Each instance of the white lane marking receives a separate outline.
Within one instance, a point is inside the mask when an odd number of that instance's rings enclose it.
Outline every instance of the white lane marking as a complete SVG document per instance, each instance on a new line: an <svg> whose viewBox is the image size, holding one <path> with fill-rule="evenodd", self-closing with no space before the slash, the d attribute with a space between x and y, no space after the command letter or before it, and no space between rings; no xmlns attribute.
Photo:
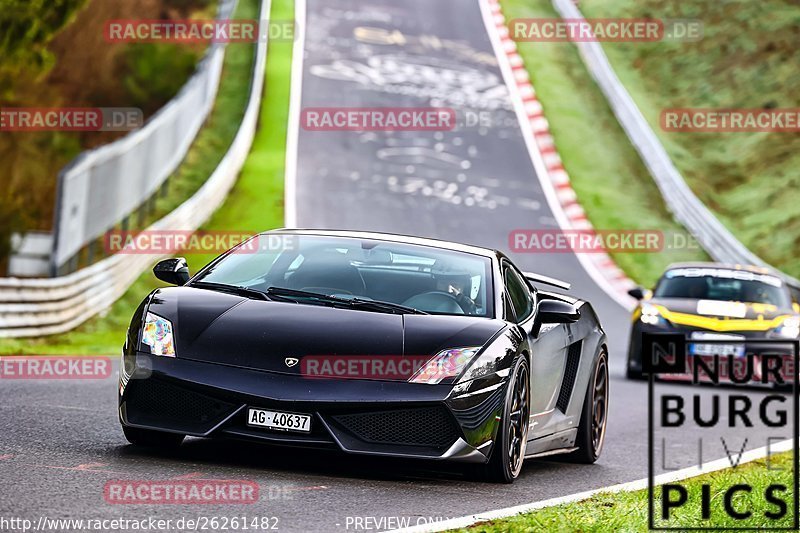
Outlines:
<svg viewBox="0 0 800 533"><path fill-rule="evenodd" d="M293 50L290 84L289 120L287 132L285 170L284 219L285 228L297 228L297 193L296 189L298 160L299 126L302 102L302 88L305 38L306 33L306 0L295 0L295 24L296 32Z"/></svg>
<svg viewBox="0 0 800 533"><path fill-rule="evenodd" d="M492 12L493 7L485 0L480 0L479 3L484 23L513 103L522 132L524 140L538 178L550 209L558 224L563 229L570 229L575 227L566 214L558 198L545 163L534 136L534 129L541 126L540 122L547 122L543 117L538 117L532 122L526 109L522 91L526 91L529 96L536 95L530 84L518 86L509 57L509 52L516 54L516 44L511 40L502 41L498 31L496 19L500 9L495 8L496 13ZM612 285L609 280L585 254L574 254L584 269L596 284L624 309L630 311L635 307L634 301Z"/></svg>
<svg viewBox="0 0 800 533"><path fill-rule="evenodd" d="M648 478L633 481L536 502L466 516L412 527L394 530L389 533L429 533L468 527L477 523L511 517L518 514L531 512L540 509L585 500L600 493L611 493L628 492L647 489L648 485ZM731 458L726 457L704 464L702 468L695 466L655 476L654 484L659 485L687 479L693 477L718 471L731 467ZM773 454L793 450L793 439L788 439L773 444L742 453L739 465L761 459Z"/></svg>
<svg viewBox="0 0 800 533"><path fill-rule="evenodd" d="M83 411L94 412L97 410L90 408L74 406L62 405L41 404L37 407L42 407L56 409L72 410Z"/></svg>

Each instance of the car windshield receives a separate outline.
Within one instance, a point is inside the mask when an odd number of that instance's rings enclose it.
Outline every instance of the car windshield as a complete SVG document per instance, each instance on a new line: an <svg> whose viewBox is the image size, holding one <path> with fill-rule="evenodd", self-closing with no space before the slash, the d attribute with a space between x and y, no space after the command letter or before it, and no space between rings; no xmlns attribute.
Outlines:
<svg viewBox="0 0 800 533"><path fill-rule="evenodd" d="M320 305L341 303L341 299L350 300L361 309L401 313L403 307L432 314L494 316L491 276L491 259L484 256L441 248L367 239L270 233L257 236L210 264L191 283L213 289L211 284L241 287L266 293L270 298ZM379 307L370 302L387 302L396 305ZM333 298L312 298L316 294Z"/></svg>
<svg viewBox="0 0 800 533"><path fill-rule="evenodd" d="M667 271L659 282L654 292L654 297L718 300L770 304L782 308L788 308L791 304L790 296L781 279L775 276L740 270L705 268L681 268Z"/></svg>

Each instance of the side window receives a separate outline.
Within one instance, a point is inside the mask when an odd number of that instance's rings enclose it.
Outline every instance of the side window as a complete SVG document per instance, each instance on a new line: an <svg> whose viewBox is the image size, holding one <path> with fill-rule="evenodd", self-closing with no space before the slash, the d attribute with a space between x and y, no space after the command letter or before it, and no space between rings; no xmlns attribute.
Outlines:
<svg viewBox="0 0 800 533"><path fill-rule="evenodd" d="M789 291L791 296L791 301L796 304L800 303L800 287L790 286L788 286Z"/></svg>
<svg viewBox="0 0 800 533"><path fill-rule="evenodd" d="M527 285L512 268L506 267L504 276L506 288L514 308L515 313L518 322L522 322L529 317L533 310L532 300Z"/></svg>

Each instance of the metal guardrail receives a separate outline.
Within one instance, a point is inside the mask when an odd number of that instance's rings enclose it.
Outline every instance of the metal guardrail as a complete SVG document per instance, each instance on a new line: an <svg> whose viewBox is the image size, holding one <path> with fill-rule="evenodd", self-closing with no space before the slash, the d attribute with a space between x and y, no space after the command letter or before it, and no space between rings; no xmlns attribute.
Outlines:
<svg viewBox="0 0 800 533"><path fill-rule="evenodd" d="M606 97L616 117L652 175L669 209L677 221L696 237L699 243L714 260L726 263L754 265L771 269L784 278L789 285L800 289L800 280L781 272L758 257L736 238L693 193L674 164L651 127L613 70L599 42L574 42L588 70ZM563 19L584 19L574 0L552 0L553 5Z"/></svg>
<svg viewBox="0 0 800 533"><path fill-rule="evenodd" d="M0 278L0 338L41 336L65 332L76 327L110 305L121 296L140 274L152 266L162 255L128 255L119 253L69 275L55 278L34 279ZM196 193L172 212L150 226L147 230L195 230L221 206L234 183L247 157L255 135L265 74L267 44L265 40L257 44L249 98L242 122L231 146L214 172ZM262 0L260 20L268 20L271 0Z"/></svg>
<svg viewBox="0 0 800 533"><path fill-rule="evenodd" d="M163 107L141 128L116 141L83 153L59 172L54 223L54 239L50 271L53 276L75 270L75 259L81 249L127 218L156 193L165 181L180 164L213 106L218 88L224 57L225 43L211 43L195 72L174 98ZM216 17L221 20L230 18L237 4L237 0L221 0Z"/></svg>

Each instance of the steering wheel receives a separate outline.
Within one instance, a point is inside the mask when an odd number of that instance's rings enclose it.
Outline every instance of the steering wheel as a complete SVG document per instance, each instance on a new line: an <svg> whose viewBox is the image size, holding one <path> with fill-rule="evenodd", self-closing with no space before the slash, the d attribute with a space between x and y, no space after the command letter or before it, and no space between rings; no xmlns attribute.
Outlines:
<svg viewBox="0 0 800 533"><path fill-rule="evenodd" d="M440 291L432 291L413 296L405 301L402 305L430 312L434 312L454 314L467 314L466 310L455 296L446 292Z"/></svg>
<svg viewBox="0 0 800 533"><path fill-rule="evenodd" d="M459 293L453 296L468 316L477 314L477 306L474 301L463 293Z"/></svg>

